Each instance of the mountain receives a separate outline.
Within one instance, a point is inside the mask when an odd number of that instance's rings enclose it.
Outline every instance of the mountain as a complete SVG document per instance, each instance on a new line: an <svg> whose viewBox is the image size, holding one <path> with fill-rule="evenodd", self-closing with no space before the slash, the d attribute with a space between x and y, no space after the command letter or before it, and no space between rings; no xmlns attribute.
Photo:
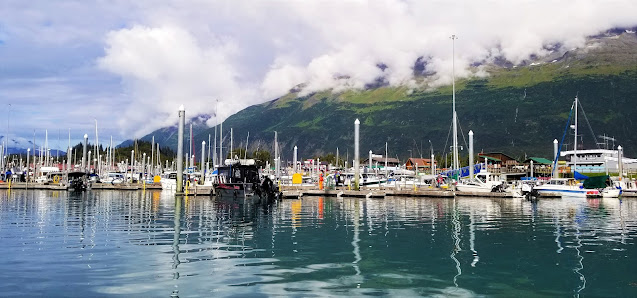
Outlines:
<svg viewBox="0 0 637 298"><path fill-rule="evenodd" d="M637 156L637 121L632 121L637 112L637 36L633 27L629 30L613 30L590 38L585 48L577 49L547 48L549 54L544 57L536 57L517 65L504 60L476 63L474 68L487 72L488 76L459 80L456 84L456 106L462 135L458 141L466 149L465 140L469 130L474 130L476 151L501 151L516 157L541 156L551 158L553 139L561 140L574 96L578 96L586 115L580 114L580 132L583 144L588 148L596 147L594 136L606 135L617 139L615 145L623 145L627 156ZM414 88L404 87L390 87L380 82L363 90L351 90L337 93L328 90L302 96L297 89L284 96L266 103L249 107L230 117L224 123L224 146L229 147L229 128L234 128L234 147L244 147L248 131L250 151L262 149L272 150L274 131L278 132L281 151L285 159L292 159L292 147L299 146L299 157L308 158L335 152L338 146L341 157L352 159L354 121L357 117L361 122L361 157L366 157L369 150L384 154L386 141L391 157L428 156L430 151L429 139L437 156L449 152L452 109L451 86ZM159 129L141 139L149 141L152 136L162 145L176 149L176 126ZM208 134L214 135L214 128L208 128L201 122L194 125L195 149L199 152L202 140L208 141ZM184 148L188 151L188 128L186 126ZM429 74L418 74L420 82L426 82ZM425 69L417 63L426 63L419 59L413 70ZM564 139L572 144L572 131Z"/></svg>
<svg viewBox="0 0 637 298"><path fill-rule="evenodd" d="M0 135L0 144L6 144L7 148L4 148L6 154L13 155L26 155L28 151L27 148L31 148L31 154L33 154L33 141L21 137L15 138L8 138L4 135ZM56 155L65 156L66 152L55 149L50 149L50 154L53 156L58 156ZM39 144L35 147L39 149L39 147L43 144Z"/></svg>

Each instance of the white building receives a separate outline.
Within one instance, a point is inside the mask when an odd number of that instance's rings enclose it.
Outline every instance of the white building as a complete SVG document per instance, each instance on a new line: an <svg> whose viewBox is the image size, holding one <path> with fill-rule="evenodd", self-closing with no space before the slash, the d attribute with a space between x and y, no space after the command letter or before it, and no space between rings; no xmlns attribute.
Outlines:
<svg viewBox="0 0 637 298"><path fill-rule="evenodd" d="M605 173L607 167L609 173L618 173L618 150L596 149L591 149L587 150L577 150L577 158L574 160L574 151L563 151L560 155L565 158L568 167L573 167L575 161L577 165L576 171L583 173ZM623 168L624 172L637 172L637 159L628 158L624 156L622 158Z"/></svg>

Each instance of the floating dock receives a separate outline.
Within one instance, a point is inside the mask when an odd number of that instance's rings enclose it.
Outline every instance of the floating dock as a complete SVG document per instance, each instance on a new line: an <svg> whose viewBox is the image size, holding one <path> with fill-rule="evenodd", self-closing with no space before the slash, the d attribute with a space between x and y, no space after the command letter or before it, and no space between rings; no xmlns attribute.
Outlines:
<svg viewBox="0 0 637 298"><path fill-rule="evenodd" d="M442 198L465 197L500 198L515 198L511 193L503 192L469 192L453 191L442 189L421 188L416 190L412 189L376 188L365 188L358 191L345 189L320 190L310 186L282 186L283 198L296 198L308 196L348 197L371 198L400 197L423 197ZM93 183L89 190L124 190L128 191L149 190L162 190L161 184L157 183L149 184L127 184ZM0 183L0 190L5 189L20 189L55 190L64 191L68 190L67 186L63 184L43 184L19 182L17 183ZM215 196L213 186L193 185L187 188L186 196ZM637 198L637 191L624 191L621 196L624 198Z"/></svg>
<svg viewBox="0 0 637 298"><path fill-rule="evenodd" d="M323 196L346 197L378 198L383 198L388 196L397 197L421 197L452 198L455 196L453 191L436 189L428 189L430 188L415 190L397 190L392 188L382 189L373 188L367 189L363 189L358 191L354 190L339 189L327 190L318 190L314 188L302 187L297 188L287 187L283 187L283 198L296 198L306 196Z"/></svg>

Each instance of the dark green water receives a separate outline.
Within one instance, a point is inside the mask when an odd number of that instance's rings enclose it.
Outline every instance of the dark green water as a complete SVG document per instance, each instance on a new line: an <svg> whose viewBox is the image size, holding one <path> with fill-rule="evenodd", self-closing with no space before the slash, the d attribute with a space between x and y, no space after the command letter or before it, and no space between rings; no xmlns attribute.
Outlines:
<svg viewBox="0 0 637 298"><path fill-rule="evenodd" d="M161 192L127 192L105 191L77 194L47 191L0 191L0 238L4 259L0 264L0 296L120 296L124 297L263 296L443 296L610 296L637 297L637 199L547 200L533 203L518 199L425 199L419 198L347 199L309 197L301 200L287 200L270 207L199 197L180 200Z"/></svg>

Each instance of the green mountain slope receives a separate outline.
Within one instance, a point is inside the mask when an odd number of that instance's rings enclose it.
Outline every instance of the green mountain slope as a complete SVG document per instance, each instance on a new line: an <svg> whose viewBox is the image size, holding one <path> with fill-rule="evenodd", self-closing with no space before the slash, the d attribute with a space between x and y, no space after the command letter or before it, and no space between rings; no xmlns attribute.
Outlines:
<svg viewBox="0 0 637 298"><path fill-rule="evenodd" d="M551 157L553 139L561 139L573 99L577 94L595 134L615 137L629 156L637 156L637 123L633 120L637 114L637 36L623 33L619 38L605 38L593 48L569 52L517 67L483 66L490 75L485 78L457 81L456 97L457 111L462 132L466 140L469 129L475 132L475 147L477 151L501 151L520 158L525 155ZM388 141L390 156L402 158L410 156L429 155L429 139L437 155L449 151L452 108L451 86L445 86L431 91L410 89L406 87L384 87L367 90L336 93L327 91L301 96L294 92L275 100L247 108L224 121L225 147L229 147L229 128L234 128L234 147L245 147L246 134L250 132L250 150L263 149L271 150L275 130L279 133L281 151L285 159L292 159L292 147L298 146L300 157L306 158L335 153L337 146L342 157L352 159L354 120L359 117L361 124L361 156L365 157L369 150L382 154ZM176 147L176 127L158 130L142 139L149 140L152 135L164 146ZM208 134L214 135L214 129L200 124L195 126L195 147L199 153L202 139L208 141ZM595 148L593 137L583 115L580 119L580 131L585 148ZM572 143L573 136L569 134L566 141ZM465 144L461 135L460 144Z"/></svg>

